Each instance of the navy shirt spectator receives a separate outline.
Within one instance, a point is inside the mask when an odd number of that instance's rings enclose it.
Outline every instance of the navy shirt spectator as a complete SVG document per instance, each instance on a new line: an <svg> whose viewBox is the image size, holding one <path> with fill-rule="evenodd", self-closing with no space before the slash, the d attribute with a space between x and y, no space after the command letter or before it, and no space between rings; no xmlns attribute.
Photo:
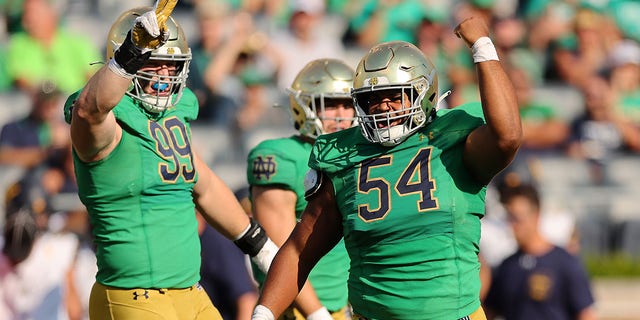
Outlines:
<svg viewBox="0 0 640 320"><path fill-rule="evenodd" d="M501 315L506 320L567 320L571 319L582 320L595 320L594 300L588 277L579 259L564 249L550 243L539 230L540 206L540 199L537 189L532 185L522 184L514 186L503 186L500 190L500 199L505 208L518 248L516 252L503 261L492 276L492 281L484 305L489 320Z"/></svg>

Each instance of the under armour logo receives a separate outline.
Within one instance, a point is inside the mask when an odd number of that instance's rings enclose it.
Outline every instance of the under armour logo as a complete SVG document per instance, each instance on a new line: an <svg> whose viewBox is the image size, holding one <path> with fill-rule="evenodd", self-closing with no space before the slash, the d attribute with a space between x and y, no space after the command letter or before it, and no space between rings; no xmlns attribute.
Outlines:
<svg viewBox="0 0 640 320"><path fill-rule="evenodd" d="M419 141L421 142L428 137L428 138L432 140L434 139L434 135L433 131L429 131L427 135L425 135L421 133L419 135Z"/></svg>
<svg viewBox="0 0 640 320"><path fill-rule="evenodd" d="M262 180L264 174L265 179L269 181L270 177L276 173L276 168L277 166L275 161L273 161L274 156L268 156L264 158L261 156L259 156L253 161L252 172L256 180Z"/></svg>
<svg viewBox="0 0 640 320"><path fill-rule="evenodd" d="M147 299L149 299L149 295L148 290L144 290L144 293L140 294L138 292L134 291L133 294L133 300L138 300L138 298L143 296Z"/></svg>

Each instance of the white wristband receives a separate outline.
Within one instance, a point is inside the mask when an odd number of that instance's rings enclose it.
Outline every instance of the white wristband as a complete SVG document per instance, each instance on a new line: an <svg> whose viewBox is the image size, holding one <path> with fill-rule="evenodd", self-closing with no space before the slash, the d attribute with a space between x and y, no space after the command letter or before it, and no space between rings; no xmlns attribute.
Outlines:
<svg viewBox="0 0 640 320"><path fill-rule="evenodd" d="M109 60L108 67L108 68L117 75L121 77L129 80L133 79L134 75L127 73L113 58Z"/></svg>
<svg viewBox="0 0 640 320"><path fill-rule="evenodd" d="M273 314L268 308L260 304L255 307L252 315L251 320L275 320L275 318Z"/></svg>
<svg viewBox="0 0 640 320"><path fill-rule="evenodd" d="M255 256L251 257L251 261L266 275L273 260L279 249L275 243L271 239L267 239L267 240L263 246L260 250Z"/></svg>
<svg viewBox="0 0 640 320"><path fill-rule="evenodd" d="M473 56L474 63L478 63L491 60L499 61L498 55L494 45L489 37L481 37L475 41L471 48Z"/></svg>
<svg viewBox="0 0 640 320"><path fill-rule="evenodd" d="M315 311L306 317L306 320L333 320L333 318L329 312L326 308L327 307L323 307Z"/></svg>

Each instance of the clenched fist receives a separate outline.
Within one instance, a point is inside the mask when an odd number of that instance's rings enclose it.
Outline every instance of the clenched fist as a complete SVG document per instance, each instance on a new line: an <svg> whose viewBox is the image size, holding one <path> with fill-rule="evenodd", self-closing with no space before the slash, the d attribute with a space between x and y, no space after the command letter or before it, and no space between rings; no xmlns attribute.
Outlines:
<svg viewBox="0 0 640 320"><path fill-rule="evenodd" d="M471 17L464 20L455 28L454 33L460 38L464 40L468 47L470 47L481 37L485 36L489 37L489 31L488 27L486 23L482 18L475 17Z"/></svg>

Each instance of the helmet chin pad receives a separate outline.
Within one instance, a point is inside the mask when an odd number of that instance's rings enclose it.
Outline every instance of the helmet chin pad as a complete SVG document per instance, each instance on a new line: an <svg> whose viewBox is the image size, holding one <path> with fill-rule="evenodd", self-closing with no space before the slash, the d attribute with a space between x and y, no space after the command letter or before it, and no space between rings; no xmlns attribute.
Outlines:
<svg viewBox="0 0 640 320"><path fill-rule="evenodd" d="M152 113L159 113L167 109L174 104L170 101L172 100L172 96L160 96L150 95L142 95L141 103L146 110Z"/></svg>
<svg viewBox="0 0 640 320"><path fill-rule="evenodd" d="M381 129L373 130L372 133L372 139L377 142L384 146L394 146L400 143L406 139L410 130L408 128L406 124L400 124L390 127Z"/></svg>

